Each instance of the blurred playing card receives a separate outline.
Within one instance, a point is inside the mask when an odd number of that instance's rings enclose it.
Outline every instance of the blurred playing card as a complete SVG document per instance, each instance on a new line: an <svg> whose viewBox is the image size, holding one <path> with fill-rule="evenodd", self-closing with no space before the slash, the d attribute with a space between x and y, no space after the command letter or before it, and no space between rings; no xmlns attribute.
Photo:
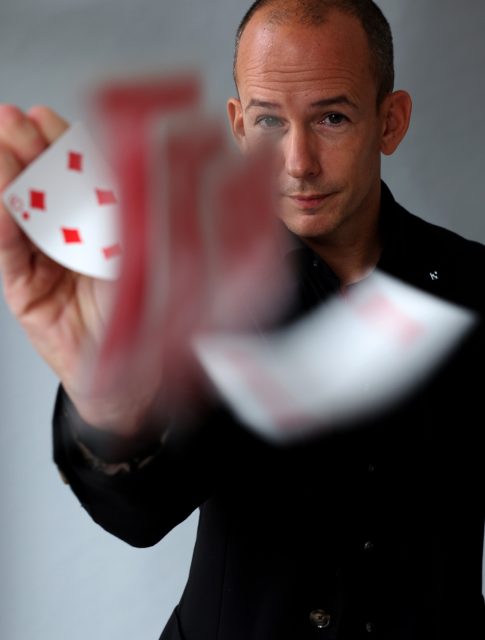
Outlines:
<svg viewBox="0 0 485 640"><path fill-rule="evenodd" d="M289 250L287 232L278 218L276 202L277 187L271 166L274 162L273 151L260 149L249 156L227 154L206 167L205 178L205 196L201 201L201 214L205 222L205 249L207 257L207 279L208 283L207 300L209 321L213 328L237 330L275 322L285 310L290 298L290 272L282 256Z"/></svg>
<svg viewBox="0 0 485 640"><path fill-rule="evenodd" d="M473 326L475 318L471 312L429 295L380 272L376 272L352 288L346 296L336 296L290 327L265 337L213 333L197 336L194 347L206 371L220 394L248 427L264 437L281 442L295 439L316 432L354 423L378 413L401 399L433 371L458 342Z"/></svg>
<svg viewBox="0 0 485 640"><path fill-rule="evenodd" d="M221 122L198 111L194 110L171 118L165 118L153 128L150 181L150 204L148 215L147 255L149 260L147 274L147 287L150 291L150 305L146 315L156 319L158 341L160 341L160 320L171 334L185 335L189 329L206 321L202 310L208 306L208 273L207 235L210 231L210 217L204 207L206 196L206 171L215 159L227 153L225 131Z"/></svg>
<svg viewBox="0 0 485 640"><path fill-rule="evenodd" d="M184 385L189 387L188 335L206 321L208 300L207 265L203 221L200 214L205 168L210 161L225 150L226 140L221 122L208 119L199 112L191 111L183 115L163 115L150 129L152 138L146 142L147 168L142 206L138 206L136 222L130 219L131 213L123 220L127 241L127 260L129 264L144 263L139 272L138 303L134 305L130 291L132 280L129 273L120 279L114 311L112 315L113 330L108 330L100 365L101 370L121 371L120 359L144 370L162 363L166 374L165 389L173 396L175 392L174 373L183 373Z"/></svg>
<svg viewBox="0 0 485 640"><path fill-rule="evenodd" d="M267 156L243 160L230 144L225 120L205 113L199 104L200 84L196 73L181 76L122 78L100 87L93 95L94 118L120 185L120 215L124 250L122 267L107 328L92 382L98 390L126 385L130 378L140 379L163 371L163 389L172 401L180 395L184 400L197 387L200 369L191 349L191 337L203 328L244 328L279 311L286 276L275 238L282 230L274 211L274 188L269 179L271 164Z"/></svg>
<svg viewBox="0 0 485 640"><path fill-rule="evenodd" d="M126 370L120 363L127 362L143 371L163 363L165 375L164 388L172 400L180 393L185 399L197 382L191 377L201 375L190 348L192 335L203 328L239 328L253 326L255 321L277 316L283 305L287 273L278 250L283 231L274 210L274 189L269 179L269 160L267 156L243 159L230 147L224 121L207 115L200 109L187 109L175 114L165 114L151 124L151 139L146 142L145 154L148 160L141 206L133 191L130 201L136 213L126 211L123 225L126 235L125 271L120 278L111 324L107 332L99 369L104 380L114 377L108 371L120 372ZM126 266L140 263L136 300L130 292L133 280ZM139 172L139 166L134 166L131 174ZM129 201L124 198L123 213Z"/></svg>
<svg viewBox="0 0 485 640"><path fill-rule="evenodd" d="M112 280L118 277L123 251L120 235L118 192L114 176L84 125L80 122L75 124L23 171L5 190L3 196L4 204L27 235L39 249L52 259L70 270L97 278Z"/></svg>
<svg viewBox="0 0 485 640"><path fill-rule="evenodd" d="M121 196L121 228L126 247L122 268L105 340L102 346L95 384L120 384L119 377L128 361L134 376L160 367L158 345L151 341L153 334L148 335L150 327L147 318L154 318L152 310L155 303L152 294L157 286L149 280L154 272L153 268L165 255L168 244L166 234L152 214L154 182L158 190L163 190L166 178L163 172L156 174L153 167L154 124L195 106L200 99L200 82L196 73L181 76L147 75L113 78L93 90L91 102L93 119L98 130L102 132L104 143L120 184Z"/></svg>

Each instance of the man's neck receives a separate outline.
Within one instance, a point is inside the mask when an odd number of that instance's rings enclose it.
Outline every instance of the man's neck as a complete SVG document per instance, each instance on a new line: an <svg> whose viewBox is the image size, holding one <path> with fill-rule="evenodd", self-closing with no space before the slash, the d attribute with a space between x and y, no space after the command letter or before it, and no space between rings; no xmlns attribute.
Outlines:
<svg viewBox="0 0 485 640"><path fill-rule="evenodd" d="M375 268L380 258L382 247L382 243L379 231L378 219L367 229L362 229L360 233L354 237L346 238L336 241L331 239L301 238L314 252L322 258L338 277L342 288L355 283L368 276Z"/></svg>

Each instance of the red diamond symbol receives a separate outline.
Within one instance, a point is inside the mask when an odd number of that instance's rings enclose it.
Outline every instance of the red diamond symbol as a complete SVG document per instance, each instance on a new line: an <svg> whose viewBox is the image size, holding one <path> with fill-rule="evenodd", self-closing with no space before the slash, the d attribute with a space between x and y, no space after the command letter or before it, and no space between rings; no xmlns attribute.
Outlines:
<svg viewBox="0 0 485 640"><path fill-rule="evenodd" d="M106 259L110 259L118 256L121 255L122 251L121 247L119 243L106 247L102 249L104 256Z"/></svg>
<svg viewBox="0 0 485 640"><path fill-rule="evenodd" d="M81 243L82 241L80 234L78 229L74 229L62 228L61 230L64 238L64 242L67 244Z"/></svg>
<svg viewBox="0 0 485 640"><path fill-rule="evenodd" d="M99 205L105 205L116 204L117 200L112 190L106 190L96 189L96 195Z"/></svg>
<svg viewBox="0 0 485 640"><path fill-rule="evenodd" d="M45 210L45 193L40 191L30 190L30 207L37 209Z"/></svg>
<svg viewBox="0 0 485 640"><path fill-rule="evenodd" d="M82 171L83 158L82 154L75 152L69 152L68 157L68 169L75 171Z"/></svg>
<svg viewBox="0 0 485 640"><path fill-rule="evenodd" d="M30 215L29 212L25 211L22 213L22 217L24 220L28 220L30 219Z"/></svg>

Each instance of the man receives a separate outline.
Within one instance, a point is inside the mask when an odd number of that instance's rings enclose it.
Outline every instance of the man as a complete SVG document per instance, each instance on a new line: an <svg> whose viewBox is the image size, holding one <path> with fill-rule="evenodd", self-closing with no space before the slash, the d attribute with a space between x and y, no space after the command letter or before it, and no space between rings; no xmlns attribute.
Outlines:
<svg viewBox="0 0 485 640"><path fill-rule="evenodd" d="M470 371L483 357L481 325L434 377L422 383L412 397L355 428L278 449L249 434L225 407L211 400L200 414L160 426L155 438L150 410L155 392L145 381L132 398L94 398L81 395L75 374L82 340L99 340L103 316L96 303L100 284L68 273L35 252L4 212L0 220L0 257L7 300L36 346L62 380L54 416L54 458L73 490L94 521L134 546L151 546L199 507L198 533L187 586L161 637L165 640L299 640L306 638L411 640L485 637L485 610L481 580L485 507L483 466L480 453L480 385ZM406 92L393 91L392 39L386 19L371 0L269 0L253 4L239 29L235 73L239 97L229 100L228 110L236 140L243 151L270 139L281 155L279 212L286 227L301 243L292 255L299 280L298 315L365 277L376 267L430 293L484 314L485 296L480 280L485 268L485 247L414 217L396 203L380 176L380 154L393 154L407 131L412 103ZM37 107L25 114L11 107L0 109L0 189L65 129L66 123L49 109Z"/></svg>

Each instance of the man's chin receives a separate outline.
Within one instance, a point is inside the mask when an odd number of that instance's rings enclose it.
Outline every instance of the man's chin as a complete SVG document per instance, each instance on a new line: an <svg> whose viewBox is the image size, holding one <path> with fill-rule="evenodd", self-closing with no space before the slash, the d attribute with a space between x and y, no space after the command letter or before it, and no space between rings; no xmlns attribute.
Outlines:
<svg viewBox="0 0 485 640"><path fill-rule="evenodd" d="M329 234L333 230L334 224L332 223L333 217L327 213L320 211L314 211L310 213L299 211L295 211L291 212L287 211L281 217L281 219L290 232L303 238L318 238Z"/></svg>
<svg viewBox="0 0 485 640"><path fill-rule="evenodd" d="M320 216L316 215L312 216L286 216L282 218L283 223L289 231L302 238L320 238L328 234L332 231L332 226L328 224L328 220L323 220L321 213Z"/></svg>

